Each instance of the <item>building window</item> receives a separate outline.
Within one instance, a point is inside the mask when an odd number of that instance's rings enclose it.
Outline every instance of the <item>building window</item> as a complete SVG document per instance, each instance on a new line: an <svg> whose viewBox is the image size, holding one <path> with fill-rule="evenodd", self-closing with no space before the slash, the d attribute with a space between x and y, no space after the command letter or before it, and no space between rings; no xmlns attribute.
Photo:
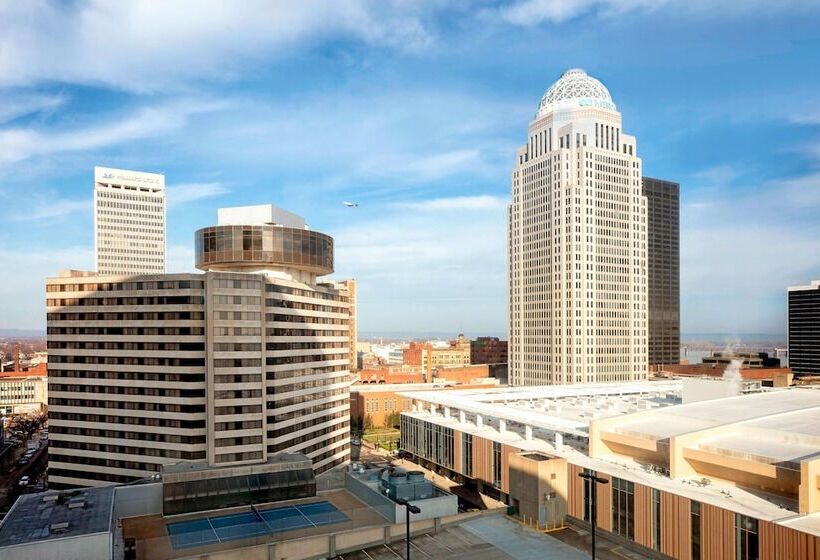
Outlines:
<svg viewBox="0 0 820 560"><path fill-rule="evenodd" d="M467 433L462 433L462 473L466 476L472 478L472 435Z"/></svg>
<svg viewBox="0 0 820 560"><path fill-rule="evenodd" d="M652 546L654 550L661 551L661 492L657 489L652 489L652 517L653 521L652 536ZM694 542L694 528L693 530L693 544ZM692 502L693 507L696 502ZM692 560L696 560L694 556Z"/></svg>
<svg viewBox="0 0 820 560"><path fill-rule="evenodd" d="M631 540L634 540L634 483L629 481L613 477L612 480L612 531Z"/></svg>
<svg viewBox="0 0 820 560"><path fill-rule="evenodd" d="M501 443L493 441L493 485L497 488L501 488Z"/></svg>
<svg viewBox="0 0 820 560"><path fill-rule="evenodd" d="M591 523L594 512L592 510L592 493L593 491L592 486L593 482L591 480L584 478L583 481L583 520ZM595 475L594 471L585 468L582 473L589 475Z"/></svg>
<svg viewBox="0 0 820 560"><path fill-rule="evenodd" d="M741 514L736 514L735 519L736 545L736 560L759 560L758 528L758 520Z"/></svg>
<svg viewBox="0 0 820 560"><path fill-rule="evenodd" d="M701 526L700 503L696 501L691 501L690 512L691 534L691 554L692 560L700 560L701 556Z"/></svg>

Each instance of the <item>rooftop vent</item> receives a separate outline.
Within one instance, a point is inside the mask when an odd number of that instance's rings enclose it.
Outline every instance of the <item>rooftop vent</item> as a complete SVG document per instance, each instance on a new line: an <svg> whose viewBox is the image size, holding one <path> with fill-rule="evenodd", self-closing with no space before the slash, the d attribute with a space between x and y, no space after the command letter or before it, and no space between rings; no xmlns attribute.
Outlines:
<svg viewBox="0 0 820 560"><path fill-rule="evenodd" d="M55 523L50 525L49 528L51 532L63 532L67 531L69 527L69 523L67 522L63 522L59 523Z"/></svg>
<svg viewBox="0 0 820 560"><path fill-rule="evenodd" d="M85 500L73 500L68 504L68 508L71 509L84 508L85 504Z"/></svg>

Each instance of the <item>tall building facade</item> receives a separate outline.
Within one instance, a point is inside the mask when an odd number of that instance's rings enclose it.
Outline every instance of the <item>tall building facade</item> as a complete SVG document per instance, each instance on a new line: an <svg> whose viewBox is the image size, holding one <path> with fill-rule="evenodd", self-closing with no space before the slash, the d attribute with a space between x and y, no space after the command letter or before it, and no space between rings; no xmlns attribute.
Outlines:
<svg viewBox="0 0 820 560"><path fill-rule="evenodd" d="M196 265L204 273L109 276L71 271L47 281L47 314L49 356L50 484L58 486L87 486L130 481L152 475L168 465L183 462L204 462L217 468L265 462L270 454L285 452L305 453L318 473L349 460L349 293L315 281L333 270L333 239L322 233L261 220L243 225L219 225L196 231Z"/></svg>
<svg viewBox="0 0 820 560"><path fill-rule="evenodd" d="M642 183L643 193L647 201L647 253L648 275L648 360L650 365L680 363L680 256L679 233L680 187L678 183L643 176Z"/></svg>
<svg viewBox="0 0 820 560"><path fill-rule="evenodd" d="M820 375L820 279L804 286L788 287L788 364L796 376L815 375Z"/></svg>
<svg viewBox="0 0 820 560"><path fill-rule="evenodd" d="M95 268L98 273L104 275L127 275L151 273L164 273L166 269L166 254L165 241L166 219L165 175L99 167L95 167L94 206L95 252Z"/></svg>
<svg viewBox="0 0 820 560"><path fill-rule="evenodd" d="M568 70L547 90L529 127L527 143L518 149L512 177L512 199L508 213L509 256L509 329L510 337L509 380L512 385L560 384L643 379L647 376L647 202L641 190L641 161L637 155L635 138L622 132L621 117L605 86L579 69Z"/></svg>

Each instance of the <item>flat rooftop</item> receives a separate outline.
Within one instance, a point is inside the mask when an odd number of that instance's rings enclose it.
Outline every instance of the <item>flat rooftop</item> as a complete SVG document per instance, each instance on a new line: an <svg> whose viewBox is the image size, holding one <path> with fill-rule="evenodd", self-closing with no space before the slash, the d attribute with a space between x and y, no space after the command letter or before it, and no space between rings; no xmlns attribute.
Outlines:
<svg viewBox="0 0 820 560"><path fill-rule="evenodd" d="M657 441L719 427L716 432L706 432L691 445L704 451L799 471L801 461L820 458L820 391L809 388L784 388L681 405L682 382L674 380L601 385L523 387L478 391L457 391L402 393L422 405L406 415L514 446L525 452L541 452L564 458L579 466L604 472L637 483L672 492L761 519L798 525L806 531L820 536L820 516L796 516L797 499L745 488L710 476L709 484L702 484L703 475L671 479L668 472L635 458L621 455L589 457L589 426L595 420L602 420L601 433L614 432L652 441ZM565 435L562 441L555 437L559 432ZM479 414L482 418L481 425L476 421Z"/></svg>
<svg viewBox="0 0 820 560"><path fill-rule="evenodd" d="M133 538L140 542L146 558L153 560L165 560L194 557L199 554L206 554L262 544L296 539L324 534L339 533L365 527L382 526L389 523L376 510L364 504L346 490L333 490L314 497L231 508L165 517L158 514L122 519L124 538ZM210 540L201 539L202 545L189 545L176 549L168 528L181 523L200 521L206 524L219 523L222 519L239 517L243 514L266 515L266 510L287 508L291 506L304 510L307 505L329 502L342 516L330 523L325 524L308 522L291 528L274 524L270 529L253 535L240 530L242 536L230 534L236 529L233 525L227 526L213 525L216 537Z"/></svg>
<svg viewBox="0 0 820 560"><path fill-rule="evenodd" d="M634 420L627 419L617 428L635 435L643 435L650 439L661 440L692 432L730 424L746 423L747 426L767 428L786 437L794 429L797 423L781 415L800 412L804 421L813 420L816 426L820 418L820 392L811 390L797 388L767 391L759 393L703 401L671 407L656 411L650 415L635 416Z"/></svg>
<svg viewBox="0 0 820 560"><path fill-rule="evenodd" d="M0 547L12 546L108 532L111 526L114 491L114 486L23 495L16 501L0 526Z"/></svg>
<svg viewBox="0 0 820 560"><path fill-rule="evenodd" d="M677 380L664 380L645 382L521 387L508 387L496 389L452 390L444 392L400 392L401 395L421 402L481 416L485 419L495 418L552 431L560 432L584 437L588 435L590 421L644 410L664 408L681 403L682 382Z"/></svg>

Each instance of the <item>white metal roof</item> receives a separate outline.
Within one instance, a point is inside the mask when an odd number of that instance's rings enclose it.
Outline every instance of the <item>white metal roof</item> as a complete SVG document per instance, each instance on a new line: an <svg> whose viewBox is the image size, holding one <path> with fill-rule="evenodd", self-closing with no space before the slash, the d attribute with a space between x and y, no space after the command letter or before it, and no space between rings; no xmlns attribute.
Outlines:
<svg viewBox="0 0 820 560"><path fill-rule="evenodd" d="M637 407L649 404L654 408L678 403L682 385L679 380L666 381L596 384L562 385L492 389L454 390L435 392L402 392L401 395L421 402L481 416L487 419L501 419L548 430L581 436L587 436L589 423L593 419L619 415L637 411Z"/></svg>

